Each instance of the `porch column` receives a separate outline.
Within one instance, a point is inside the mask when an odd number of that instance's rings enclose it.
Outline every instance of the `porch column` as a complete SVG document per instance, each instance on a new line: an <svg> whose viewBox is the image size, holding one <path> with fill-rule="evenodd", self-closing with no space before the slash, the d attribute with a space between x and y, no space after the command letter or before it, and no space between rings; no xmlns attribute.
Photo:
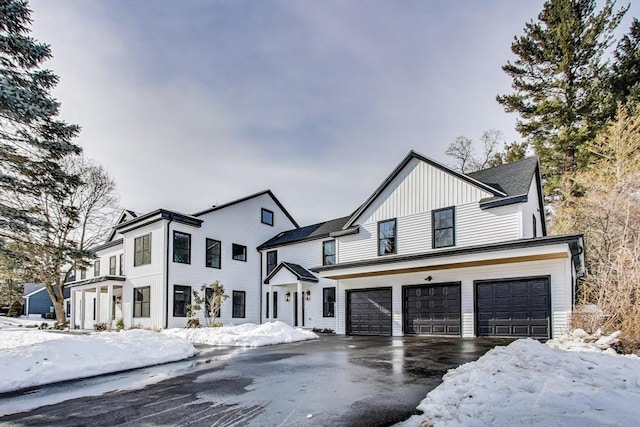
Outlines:
<svg viewBox="0 0 640 427"><path fill-rule="evenodd" d="M267 304L269 305L270 309L269 316L264 319L267 321L274 321L275 317L274 319L273 313L274 311L274 307L273 300L274 302L273 293L273 288L270 282L269 287L269 294L268 299L270 299L270 300Z"/></svg>
<svg viewBox="0 0 640 427"><path fill-rule="evenodd" d="M107 303L108 308L106 318L108 319L107 324L107 330L111 330L113 318L112 316L113 310L113 284L109 284L107 292L108 304Z"/></svg>
<svg viewBox="0 0 640 427"><path fill-rule="evenodd" d="M76 301L76 291L72 289L70 293L70 300L71 298L70 306L70 310L69 314L70 320L69 329L70 331L74 329L76 322L76 311L75 307Z"/></svg>
<svg viewBox="0 0 640 427"><path fill-rule="evenodd" d="M85 289L81 290L80 311L80 328L81 330L85 329L85 318L86 308L85 293Z"/></svg>
<svg viewBox="0 0 640 427"><path fill-rule="evenodd" d="M101 288L102 287L98 286L95 289L96 293L95 304L95 323L93 324L97 324L101 322L101 315L100 317L101 307L100 301L101 297Z"/></svg>
<svg viewBox="0 0 640 427"><path fill-rule="evenodd" d="M302 327L303 325L303 311L304 297L302 293L302 283L299 279L297 282L297 298L298 298L297 302L298 306L297 321L298 327Z"/></svg>

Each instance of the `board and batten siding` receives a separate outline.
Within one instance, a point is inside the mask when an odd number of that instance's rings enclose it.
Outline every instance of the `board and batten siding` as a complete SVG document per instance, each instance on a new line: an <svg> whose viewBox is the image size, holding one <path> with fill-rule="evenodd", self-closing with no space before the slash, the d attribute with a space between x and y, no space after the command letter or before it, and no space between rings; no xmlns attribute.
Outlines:
<svg viewBox="0 0 640 427"><path fill-rule="evenodd" d="M278 262L288 262L297 264L308 269L322 264L323 241L334 240L328 237L320 239L272 248L262 251L263 281L266 276L266 252L277 250ZM302 283L303 291L310 290L311 294L311 301L305 301L305 328L336 329L336 322L335 317L323 317L323 288L336 287L336 283L333 279L319 278L319 283L307 282ZM293 282L284 286L263 285L263 293L262 304L263 314L266 310L266 293L270 292L270 299L273 291L278 292L278 317L274 319L272 315L272 299L270 303L270 317L266 318L263 315L263 321L269 321L278 320L293 326L293 293L297 291L297 283ZM290 292L292 297L291 301L285 302L284 297L285 292Z"/></svg>
<svg viewBox="0 0 640 427"><path fill-rule="evenodd" d="M190 286L192 290L200 291L202 285L218 281L224 286L226 294L230 297L222 304L220 320L226 325L246 323L260 323L261 280L261 256L256 247L281 232L295 227L269 195L264 194L233 205L198 216L203 222L200 228L177 223L171 223L169 255L169 327L185 327L187 317L173 317L173 285ZM191 264L173 263L173 230L191 234ZM207 238L221 241L221 269L212 268L205 265L206 258L205 243ZM233 291L245 291L245 318L232 318L232 301ZM234 243L247 247L247 262L232 259L232 247ZM274 226L261 223L261 208L268 209L274 213ZM204 325L204 315L202 311L198 313L199 321Z"/></svg>
<svg viewBox="0 0 640 427"><path fill-rule="evenodd" d="M475 337L474 287L476 281L550 276L551 308L551 326L552 336L559 336L568 330L572 305L571 284L571 264L567 258L475 267L432 271L420 273L399 274L338 280L337 305L337 333L342 334L346 333L346 290L386 287L392 287L392 335L397 336L403 335L402 286L423 284L436 285L440 283L461 282L461 299L462 333L463 337ZM425 281L426 276L432 276L432 281Z"/></svg>
<svg viewBox="0 0 640 427"><path fill-rule="evenodd" d="M412 159L376 199L356 220L355 224L368 224L395 217L405 217L446 207L463 205L493 196L490 193L438 168L417 159Z"/></svg>

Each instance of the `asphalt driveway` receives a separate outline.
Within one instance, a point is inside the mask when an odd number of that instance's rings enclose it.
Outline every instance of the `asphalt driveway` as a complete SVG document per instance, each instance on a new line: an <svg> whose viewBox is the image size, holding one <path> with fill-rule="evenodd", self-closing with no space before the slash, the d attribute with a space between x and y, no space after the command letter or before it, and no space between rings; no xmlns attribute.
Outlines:
<svg viewBox="0 0 640 427"><path fill-rule="evenodd" d="M100 396L77 398L58 404L0 418L1 424L62 426L81 425L104 426L120 425L271 426L385 426L405 419L413 414L417 405L429 391L438 385L446 370L477 359L492 347L507 344L508 340L425 337L388 338L384 337L357 337L324 335L314 341L249 349L201 347L201 353L192 362L164 380L139 389L111 392ZM83 387L84 380L73 383L70 387ZM154 368L147 368L148 375L153 375ZM46 394L46 386L38 391Z"/></svg>

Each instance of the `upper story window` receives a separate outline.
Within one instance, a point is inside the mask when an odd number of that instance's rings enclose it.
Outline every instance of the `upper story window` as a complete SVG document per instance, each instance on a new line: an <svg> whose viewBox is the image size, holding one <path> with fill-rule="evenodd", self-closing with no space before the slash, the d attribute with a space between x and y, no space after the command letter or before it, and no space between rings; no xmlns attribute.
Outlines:
<svg viewBox="0 0 640 427"><path fill-rule="evenodd" d="M274 222L274 213L268 209L262 208L261 211L261 222L268 225L273 226Z"/></svg>
<svg viewBox="0 0 640 427"><path fill-rule="evenodd" d="M85 270L84 268L80 270L80 278L81 280L85 280L86 278L86 268Z"/></svg>
<svg viewBox="0 0 640 427"><path fill-rule="evenodd" d="M268 275L276 268L277 264L277 251L273 250L275 251L268 251L266 254L266 274Z"/></svg>
<svg viewBox="0 0 640 427"><path fill-rule="evenodd" d="M221 269L221 242L217 240L207 238L205 244L206 242L206 267Z"/></svg>
<svg viewBox="0 0 640 427"><path fill-rule="evenodd" d="M378 223L378 255L383 255L394 254L397 252L396 237L396 219L391 219L393 220L382 221Z"/></svg>
<svg viewBox="0 0 640 427"><path fill-rule="evenodd" d="M119 257L119 274L120 276L124 276L124 254L120 254Z"/></svg>
<svg viewBox="0 0 640 427"><path fill-rule="evenodd" d="M139 237L134 240L134 266L149 264L151 263L151 234L147 234Z"/></svg>
<svg viewBox="0 0 640 427"><path fill-rule="evenodd" d="M242 245L237 244L233 243L235 244L232 244L232 259L240 261L247 261L247 247Z"/></svg>
<svg viewBox="0 0 640 427"><path fill-rule="evenodd" d="M191 235L190 234L177 231L173 231L173 261L177 263L181 263L190 264Z"/></svg>
<svg viewBox="0 0 640 427"><path fill-rule="evenodd" d="M323 265L332 265L336 263L335 240L323 241Z"/></svg>
<svg viewBox="0 0 640 427"><path fill-rule="evenodd" d="M100 261L99 259L94 262L94 277L99 277L100 275Z"/></svg>
<svg viewBox="0 0 640 427"><path fill-rule="evenodd" d="M114 255L109 258L109 275L114 276L116 275L116 256Z"/></svg>
<svg viewBox="0 0 640 427"><path fill-rule="evenodd" d="M454 207L437 210L432 212L433 235L432 240L433 248L440 248L454 246L455 244L455 218Z"/></svg>

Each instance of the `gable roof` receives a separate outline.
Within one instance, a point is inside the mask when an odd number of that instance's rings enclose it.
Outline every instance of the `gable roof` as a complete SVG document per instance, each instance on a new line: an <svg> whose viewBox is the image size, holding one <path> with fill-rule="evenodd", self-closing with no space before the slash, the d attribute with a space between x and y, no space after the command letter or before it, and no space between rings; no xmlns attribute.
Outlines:
<svg viewBox="0 0 640 427"><path fill-rule="evenodd" d="M112 241L116 234L116 231L115 226L119 225L127 221L127 216L131 217L131 219L135 219L138 215L137 213L131 210L123 209L109 235L107 239L107 242Z"/></svg>
<svg viewBox="0 0 640 427"><path fill-rule="evenodd" d="M408 154L365 202L355 211L344 225L344 229L349 228L358 218L377 198L391 183L409 163L412 159L417 159L458 178L466 182L494 195L496 197L504 197L508 194L501 190L478 180L468 175L463 174L435 161L412 150Z"/></svg>
<svg viewBox="0 0 640 427"><path fill-rule="evenodd" d="M530 157L521 160L474 172L469 173L466 175L486 184L499 189L505 193L507 198L512 198L520 196L527 196L532 181L538 169L538 159L535 157ZM491 197L493 198L484 199L481 203L492 200L500 199L500 197Z"/></svg>
<svg viewBox="0 0 640 427"><path fill-rule="evenodd" d="M28 297L35 293L39 292L45 288L43 284L39 283L25 283L23 286L23 297Z"/></svg>
<svg viewBox="0 0 640 427"><path fill-rule="evenodd" d="M317 282L319 281L317 277L313 275L310 271L301 266L297 264L286 262L281 262L266 278L264 281L264 284L269 284L269 281L283 268L284 268L291 272L297 279L302 281Z"/></svg>
<svg viewBox="0 0 640 427"><path fill-rule="evenodd" d="M200 227L203 221L200 219L193 216L177 212L164 209L158 209L156 210L137 217L125 222L118 224L114 227L114 230L118 230L124 228L137 224L132 230L157 221L167 219L177 222L196 227Z"/></svg>
<svg viewBox="0 0 640 427"><path fill-rule="evenodd" d="M314 240L329 237L331 233L342 230L343 226L350 217L349 215L345 217L339 218L311 225L282 232L260 245L257 249L261 250L284 245L306 241Z"/></svg>
<svg viewBox="0 0 640 427"><path fill-rule="evenodd" d="M237 204L253 198L261 196L266 194L270 196L295 227L299 227L298 223L295 220L292 216L284 207L281 203L275 196L271 190L265 190L239 199L237 199L226 203L221 205L213 206L210 208L194 213L193 216L196 217Z"/></svg>

